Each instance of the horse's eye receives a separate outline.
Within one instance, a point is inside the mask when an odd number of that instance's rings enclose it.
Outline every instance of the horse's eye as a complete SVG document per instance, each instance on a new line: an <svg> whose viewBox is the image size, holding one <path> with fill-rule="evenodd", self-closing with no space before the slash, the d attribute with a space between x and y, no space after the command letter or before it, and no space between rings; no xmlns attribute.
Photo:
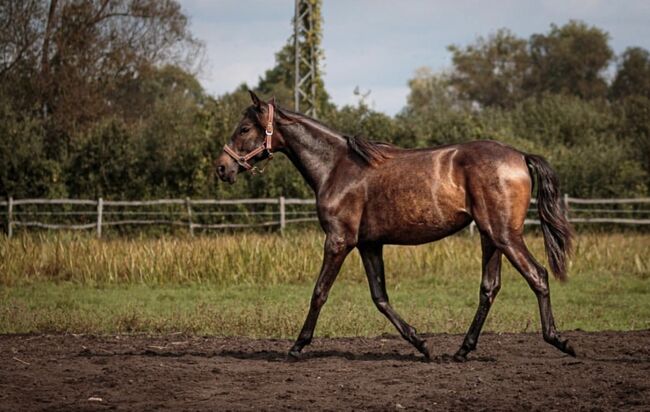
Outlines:
<svg viewBox="0 0 650 412"><path fill-rule="evenodd" d="M248 132L250 130L249 127L243 126L240 130L240 134L244 134Z"/></svg>

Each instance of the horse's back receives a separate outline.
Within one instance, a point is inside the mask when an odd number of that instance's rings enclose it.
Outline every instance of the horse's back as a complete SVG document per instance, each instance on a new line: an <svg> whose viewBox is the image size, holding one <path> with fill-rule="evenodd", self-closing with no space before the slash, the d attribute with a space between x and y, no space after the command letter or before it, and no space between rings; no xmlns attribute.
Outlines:
<svg viewBox="0 0 650 412"><path fill-rule="evenodd" d="M530 202L522 193L530 194L530 180L524 156L521 152L501 143L490 141L477 141L462 144L450 145L435 148L408 150L392 149L389 160L369 173L365 187L365 202L360 234L362 238L390 243L413 244L424 243L445 237L461 229L470 223L475 213L481 214L489 207L498 207L494 199L500 199L506 204L511 203L513 193L520 198L517 204Z"/></svg>

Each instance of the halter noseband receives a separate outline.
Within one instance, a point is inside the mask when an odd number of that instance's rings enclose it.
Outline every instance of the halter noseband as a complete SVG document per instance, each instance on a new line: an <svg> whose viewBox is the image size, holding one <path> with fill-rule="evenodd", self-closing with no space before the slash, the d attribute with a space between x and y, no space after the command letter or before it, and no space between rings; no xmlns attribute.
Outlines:
<svg viewBox="0 0 650 412"><path fill-rule="evenodd" d="M268 155L267 159L269 160L273 158L271 143L272 145L272 138L274 131L273 127L274 109L273 104L268 104L268 118L265 133L265 142L253 150L244 155L240 155L227 145L229 144L224 145L224 151L238 163L242 167L248 171L262 173L265 168L259 169L255 166L250 164L249 160L266 151Z"/></svg>

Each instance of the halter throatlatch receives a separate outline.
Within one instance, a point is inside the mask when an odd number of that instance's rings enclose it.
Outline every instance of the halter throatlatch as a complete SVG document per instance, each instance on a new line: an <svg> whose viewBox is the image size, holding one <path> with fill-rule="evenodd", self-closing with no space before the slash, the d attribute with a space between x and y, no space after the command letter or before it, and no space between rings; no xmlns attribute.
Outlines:
<svg viewBox="0 0 650 412"><path fill-rule="evenodd" d="M265 142L253 150L244 155L240 155L227 145L229 144L224 145L224 151L236 161L243 168L254 173L262 173L267 165L264 168L260 169L255 166L250 164L249 160L259 155L260 153L267 152L267 160L271 160L273 157L271 143L272 145L272 138L274 131L273 127L274 107L271 103L268 106L268 118L265 133Z"/></svg>

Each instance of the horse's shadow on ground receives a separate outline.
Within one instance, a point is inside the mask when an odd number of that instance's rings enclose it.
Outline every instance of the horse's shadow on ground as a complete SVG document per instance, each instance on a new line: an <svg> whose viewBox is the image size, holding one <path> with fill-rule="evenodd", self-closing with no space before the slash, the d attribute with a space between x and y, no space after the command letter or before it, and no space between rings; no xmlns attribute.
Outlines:
<svg viewBox="0 0 650 412"><path fill-rule="evenodd" d="M208 358L217 358L221 357L245 360L276 362L300 362L333 358L338 358L353 361L383 362L387 361L442 364L451 363L456 363L451 355L443 354L427 359L417 353L410 354L395 352L370 352L356 353L348 351L334 350L318 350L303 352L298 359L289 356L286 351L270 350L244 351L238 350L204 351L171 351L147 349L143 351L115 352L93 352L86 349L80 352L77 356L92 357L131 356L164 357L183 357L188 356ZM486 357L470 357L467 362L495 362L496 358Z"/></svg>

